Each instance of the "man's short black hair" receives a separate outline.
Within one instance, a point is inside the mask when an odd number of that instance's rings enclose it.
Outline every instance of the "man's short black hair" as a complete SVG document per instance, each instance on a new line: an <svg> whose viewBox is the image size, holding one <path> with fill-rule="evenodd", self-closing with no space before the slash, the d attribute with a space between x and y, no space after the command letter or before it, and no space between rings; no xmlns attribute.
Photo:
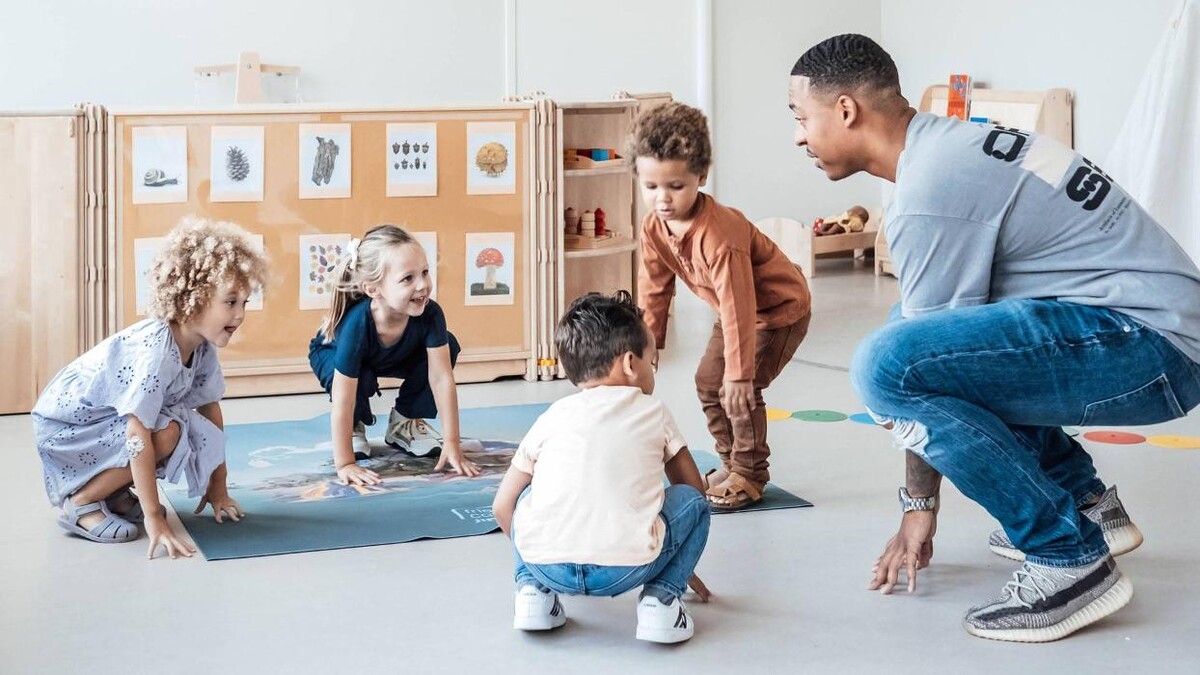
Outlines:
<svg viewBox="0 0 1200 675"><path fill-rule="evenodd" d="M791 71L791 75L809 77L811 89L825 92L834 91L838 93L853 91L863 87L882 93L890 91L900 95L900 86L898 72L894 61L886 51L872 39L859 34L844 34L829 38L812 47L799 58Z"/></svg>
<svg viewBox="0 0 1200 675"><path fill-rule="evenodd" d="M555 330L554 338L559 357L569 379L575 384L600 379L609 373L615 360L627 351L641 356L650 342L641 311L627 291L619 291L611 296L592 292L575 300L561 318Z"/></svg>

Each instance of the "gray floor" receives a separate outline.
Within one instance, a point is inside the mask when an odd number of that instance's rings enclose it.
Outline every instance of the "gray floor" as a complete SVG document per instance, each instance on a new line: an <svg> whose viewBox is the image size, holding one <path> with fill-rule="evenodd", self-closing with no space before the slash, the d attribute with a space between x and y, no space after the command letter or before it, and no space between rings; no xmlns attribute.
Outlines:
<svg viewBox="0 0 1200 675"><path fill-rule="evenodd" d="M0 673L129 673L165 669L183 673L375 671L474 672L653 672L661 668L730 673L777 668L807 672L1081 672L1100 669L1139 672L1197 672L1200 587L1191 576L1200 559L1193 494L1200 481L1200 452L1090 444L1105 480L1115 482L1148 543L1120 561L1137 586L1134 602L1118 614L1062 642L1033 646L1001 644L970 637L958 625L968 605L995 595L1016 565L989 553L984 543L994 524L981 509L947 488L933 566L921 575L918 593L885 597L865 590L872 561L899 522L894 490L902 481L902 459L882 431L862 425L782 422L771 425L775 482L815 502L817 508L715 517L708 550L698 570L716 596L708 605L692 603L698 630L690 644L666 648L634 641L634 597L566 600L570 623L552 634L526 635L511 630L510 552L501 535L222 562L145 560L145 542L104 547L66 536L54 524L55 513L45 504L28 416L0 417L0 433L10 468L0 479L4 523L0 561ZM846 366L858 340L880 323L897 295L896 283L838 260L820 262L813 327L795 362L766 394L769 406L860 411L844 372L808 363ZM691 373L711 325L711 313L684 291L661 364L658 388L696 448L708 449L703 420L692 392ZM323 396L230 400L223 406L229 423L305 418L328 410ZM569 384L506 382L460 387L463 407L553 400L571 391ZM1200 435L1196 415L1150 431Z"/></svg>

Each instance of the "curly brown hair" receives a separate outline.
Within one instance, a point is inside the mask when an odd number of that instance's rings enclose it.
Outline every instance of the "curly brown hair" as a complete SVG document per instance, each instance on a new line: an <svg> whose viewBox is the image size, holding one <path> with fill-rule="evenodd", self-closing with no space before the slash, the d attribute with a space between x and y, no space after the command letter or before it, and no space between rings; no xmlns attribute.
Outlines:
<svg viewBox="0 0 1200 675"><path fill-rule="evenodd" d="M712 164L712 153L706 116L700 110L679 102L672 101L646 111L637 117L632 127L628 147L629 162L635 163L638 156L652 157L658 160L682 160L687 162L689 171L697 175L705 175Z"/></svg>
<svg viewBox="0 0 1200 675"><path fill-rule="evenodd" d="M263 288L269 271L267 257L256 248L248 233L234 223L208 220L189 216L184 218L167 236L149 274L149 315L167 322L184 323L194 318L205 309L212 295L224 284L251 292Z"/></svg>

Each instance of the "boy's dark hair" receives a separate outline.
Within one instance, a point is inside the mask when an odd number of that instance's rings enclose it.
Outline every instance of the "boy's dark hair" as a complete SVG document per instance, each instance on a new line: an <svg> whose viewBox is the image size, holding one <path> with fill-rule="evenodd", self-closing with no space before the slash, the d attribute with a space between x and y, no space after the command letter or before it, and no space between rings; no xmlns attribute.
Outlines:
<svg viewBox="0 0 1200 675"><path fill-rule="evenodd" d="M611 296L595 293L584 295L573 302L557 324L554 335L555 344L564 369L571 382L577 384L602 378L609 373L615 360L626 352L641 356L650 342L640 308L635 305L629 292L621 290Z"/></svg>
<svg viewBox="0 0 1200 675"><path fill-rule="evenodd" d="M697 175L705 175L712 164L712 153L706 117L700 110L675 101L671 101L648 110L638 116L631 129L628 148L629 161L633 164L640 155L660 160L682 160L687 162L689 171Z"/></svg>
<svg viewBox="0 0 1200 675"><path fill-rule="evenodd" d="M860 34L841 34L827 39L807 50L796 62L791 72L792 76L809 77L812 90L839 93L857 90L864 87L879 93L901 93L897 67L889 54L873 40Z"/></svg>

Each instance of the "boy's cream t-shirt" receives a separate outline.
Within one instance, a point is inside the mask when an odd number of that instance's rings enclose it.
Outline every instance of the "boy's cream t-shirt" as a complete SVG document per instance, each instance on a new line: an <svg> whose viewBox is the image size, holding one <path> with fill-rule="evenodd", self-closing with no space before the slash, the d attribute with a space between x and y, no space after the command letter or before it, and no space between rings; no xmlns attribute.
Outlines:
<svg viewBox="0 0 1200 675"><path fill-rule="evenodd" d="M656 560L667 528L659 516L664 497L663 467L686 443L667 407L635 387L598 386L561 399L539 417L514 454L512 466L533 476L532 487L515 511L513 522L514 543L524 562L540 564L569 563L636 567Z"/></svg>

